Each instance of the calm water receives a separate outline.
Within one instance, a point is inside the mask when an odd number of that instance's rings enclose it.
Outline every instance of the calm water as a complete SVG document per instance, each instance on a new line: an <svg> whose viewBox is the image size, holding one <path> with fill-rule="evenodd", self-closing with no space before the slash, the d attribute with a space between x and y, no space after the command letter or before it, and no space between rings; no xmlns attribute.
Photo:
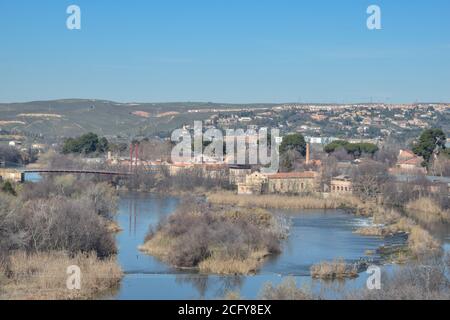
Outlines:
<svg viewBox="0 0 450 320"><path fill-rule="evenodd" d="M358 218L340 211L328 211L276 212L293 218L290 237L285 243L283 253L267 262L258 274L253 276L225 276L205 275L189 272L181 272L173 269L154 258L139 252L138 246L142 244L150 226L156 226L159 221L175 210L179 200L172 197L138 193L123 193L120 198L119 212L117 219L123 230L117 237L119 250L118 259L125 273L120 287L114 299L213 299L222 297L228 291L237 291L245 298L252 299L257 297L265 283L270 282L278 284L287 276L295 277L298 285L306 285L316 291L329 289L329 283L310 280L309 269L312 264L340 257L348 261L353 261L365 256L366 250L374 250L384 243L382 239L374 237L364 237L351 233L355 228L370 223L368 219ZM368 276L362 273L358 279L332 284L335 289L363 286ZM333 290L326 290L332 298Z"/></svg>

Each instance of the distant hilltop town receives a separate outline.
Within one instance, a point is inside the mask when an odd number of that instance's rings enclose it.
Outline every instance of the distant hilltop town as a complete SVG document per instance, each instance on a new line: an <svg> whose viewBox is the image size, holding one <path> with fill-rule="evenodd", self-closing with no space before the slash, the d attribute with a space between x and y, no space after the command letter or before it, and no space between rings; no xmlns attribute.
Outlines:
<svg viewBox="0 0 450 320"><path fill-rule="evenodd" d="M323 144L329 143L331 138L359 140L363 139L376 140L394 139L401 142L405 142L416 137L425 128L441 127L446 133L450 132L450 103L425 103L403 104L370 103L352 104L231 104L184 102L176 103L121 103L99 100L72 100L45 101L9 104L0 104L0 141L9 142L8 136L20 136L33 139L33 143L53 142L91 132L104 136L111 140L128 142L133 139L142 139L146 137L154 137L167 138L176 129L193 126L194 121L203 121L204 125L221 129L248 128L278 128L283 135L296 132L315 139Z"/></svg>

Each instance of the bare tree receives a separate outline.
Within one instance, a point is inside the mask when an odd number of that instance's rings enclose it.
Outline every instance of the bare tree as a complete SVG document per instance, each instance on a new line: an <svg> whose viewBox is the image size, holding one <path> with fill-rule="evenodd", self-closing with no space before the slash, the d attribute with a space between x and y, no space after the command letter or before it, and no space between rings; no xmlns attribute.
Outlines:
<svg viewBox="0 0 450 320"><path fill-rule="evenodd" d="M39 251L64 250L74 254L78 252L88 252L95 251L99 257L106 257L116 252L114 239L105 227L104 221L100 216L96 214L93 204L80 199L70 199L62 197L56 197L49 199L43 199L25 203L18 216L18 228L25 233L25 249L29 251Z"/></svg>
<svg viewBox="0 0 450 320"><path fill-rule="evenodd" d="M354 190L357 194L363 198L374 198L381 194L383 189L383 185L389 181L390 177L388 171L388 167L384 164L379 163L374 161L364 162L356 167L351 174L353 182L353 186Z"/></svg>
<svg viewBox="0 0 450 320"><path fill-rule="evenodd" d="M330 187L330 181L331 181L333 177L337 176L341 173L340 172L338 168L338 162L336 158L332 155L330 155L322 160L322 165L320 179L320 189L325 191L326 187L326 186Z"/></svg>
<svg viewBox="0 0 450 320"><path fill-rule="evenodd" d="M172 147L170 141L166 141L154 139L150 139L148 140L144 140L139 143L139 157L144 160L148 160L153 161L158 160L167 161L170 159Z"/></svg>
<svg viewBox="0 0 450 320"><path fill-rule="evenodd" d="M374 160L387 165L391 167L392 166L397 162L398 150L398 146L392 145L384 145L380 150L376 152L374 156Z"/></svg>
<svg viewBox="0 0 450 320"><path fill-rule="evenodd" d="M450 158L447 156L442 154L437 157L434 160L430 169L432 174L432 175L450 177Z"/></svg>
<svg viewBox="0 0 450 320"><path fill-rule="evenodd" d="M0 145L0 163L4 163L8 165L16 164L18 165L23 163L23 159L21 153L15 148L7 146Z"/></svg>

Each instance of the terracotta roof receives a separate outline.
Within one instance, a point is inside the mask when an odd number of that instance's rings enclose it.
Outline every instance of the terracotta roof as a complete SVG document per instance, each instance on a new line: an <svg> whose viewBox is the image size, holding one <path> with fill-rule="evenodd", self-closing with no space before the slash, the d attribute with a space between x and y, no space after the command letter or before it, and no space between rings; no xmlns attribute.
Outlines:
<svg viewBox="0 0 450 320"><path fill-rule="evenodd" d="M399 154L399 158L407 158L416 157L416 155L410 150L400 150Z"/></svg>
<svg viewBox="0 0 450 320"><path fill-rule="evenodd" d="M410 165L421 165L421 164L423 160L419 157L415 157L404 161L399 161L398 164L401 165L405 165L403 164Z"/></svg>
<svg viewBox="0 0 450 320"><path fill-rule="evenodd" d="M307 171L305 172L297 172L283 173L279 173L272 175L269 176L269 179L301 179L301 178L305 179L309 178L311 179L316 177L316 172L311 171Z"/></svg>

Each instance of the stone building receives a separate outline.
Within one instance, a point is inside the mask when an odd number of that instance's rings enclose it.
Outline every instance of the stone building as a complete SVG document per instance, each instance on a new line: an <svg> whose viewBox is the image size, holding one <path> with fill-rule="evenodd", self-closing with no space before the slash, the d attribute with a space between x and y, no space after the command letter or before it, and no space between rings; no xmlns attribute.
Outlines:
<svg viewBox="0 0 450 320"><path fill-rule="evenodd" d="M267 185L268 177L265 175L259 172L255 172L245 177L245 182L242 183L238 183L238 194L243 195L259 194L263 193L266 185Z"/></svg>
<svg viewBox="0 0 450 320"><path fill-rule="evenodd" d="M341 175L341 176L334 177L331 181L331 185L330 190L332 194L352 194L353 192L353 185L350 177L345 175Z"/></svg>
<svg viewBox="0 0 450 320"><path fill-rule="evenodd" d="M227 166L223 164L198 164L200 165L195 165L194 168L200 172L204 178L215 179L221 179L226 177L227 175Z"/></svg>
<svg viewBox="0 0 450 320"><path fill-rule="evenodd" d="M259 172L255 172L246 176L245 183L238 183L238 194L256 194L267 193L290 194L297 194L317 191L318 182L318 173L311 171L307 171L303 172L281 173L266 175Z"/></svg>
<svg viewBox="0 0 450 320"><path fill-rule="evenodd" d="M21 172L17 170L13 169L0 169L0 181L1 181L22 182L24 179L24 174Z"/></svg>
<svg viewBox="0 0 450 320"><path fill-rule="evenodd" d="M246 176L251 174L252 172L251 167L249 166L244 166L234 165L229 167L229 181L230 185L236 185L245 183Z"/></svg>
<svg viewBox="0 0 450 320"><path fill-rule="evenodd" d="M297 194L317 191L317 183L318 173L311 171L306 171L302 172L280 173L268 176L268 180L267 193L293 194Z"/></svg>

